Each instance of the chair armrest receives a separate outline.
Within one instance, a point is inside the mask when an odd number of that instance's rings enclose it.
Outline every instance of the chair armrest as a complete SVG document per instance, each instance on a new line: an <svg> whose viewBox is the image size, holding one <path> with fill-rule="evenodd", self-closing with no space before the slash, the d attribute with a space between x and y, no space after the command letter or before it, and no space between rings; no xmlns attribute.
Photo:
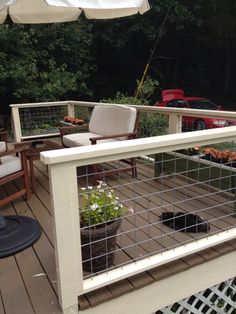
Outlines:
<svg viewBox="0 0 236 314"><path fill-rule="evenodd" d="M8 133L5 131L0 131L0 141L2 141L7 142L8 138Z"/></svg>
<svg viewBox="0 0 236 314"><path fill-rule="evenodd" d="M5 151L0 153L0 157L3 157L9 155L20 153L25 153L27 151L28 147L28 146L22 144L22 146L12 149L8 150Z"/></svg>
<svg viewBox="0 0 236 314"><path fill-rule="evenodd" d="M117 134L118 135L104 136L90 138L90 140L92 145L97 144L97 141L107 139L118 138L123 137L127 137L127 139L132 139L136 138L137 134L138 133L134 132L133 133Z"/></svg>

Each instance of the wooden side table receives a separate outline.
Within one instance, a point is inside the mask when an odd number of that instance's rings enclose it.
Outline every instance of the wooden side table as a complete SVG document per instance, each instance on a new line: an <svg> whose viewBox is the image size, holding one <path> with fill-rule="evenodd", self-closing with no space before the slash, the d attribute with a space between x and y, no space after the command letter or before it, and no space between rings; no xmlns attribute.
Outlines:
<svg viewBox="0 0 236 314"><path fill-rule="evenodd" d="M26 156L29 163L30 173L31 184L32 192L35 193L36 191L36 187L34 171L34 167L33 162L40 159L40 152L51 150L62 149L63 147L58 143L54 141L50 140L35 140L37 141L33 141L18 143L15 144L15 147L24 146L28 146L28 148L26 152Z"/></svg>

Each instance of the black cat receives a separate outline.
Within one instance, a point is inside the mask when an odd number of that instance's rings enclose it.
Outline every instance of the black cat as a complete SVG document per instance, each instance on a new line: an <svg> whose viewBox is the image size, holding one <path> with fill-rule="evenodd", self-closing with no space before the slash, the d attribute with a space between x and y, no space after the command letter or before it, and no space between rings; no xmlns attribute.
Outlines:
<svg viewBox="0 0 236 314"><path fill-rule="evenodd" d="M208 222L209 221L204 220L203 218L193 214L182 212L163 212L160 217L161 221L166 225L176 230L178 230L184 232L196 233L199 232L207 232L210 230L210 226Z"/></svg>

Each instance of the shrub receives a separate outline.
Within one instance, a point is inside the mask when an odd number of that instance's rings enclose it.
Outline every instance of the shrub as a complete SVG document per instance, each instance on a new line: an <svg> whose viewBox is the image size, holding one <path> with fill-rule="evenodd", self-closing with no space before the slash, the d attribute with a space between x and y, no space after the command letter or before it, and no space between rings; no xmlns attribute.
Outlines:
<svg viewBox="0 0 236 314"><path fill-rule="evenodd" d="M149 77L147 77L142 86L138 90L138 96L129 96L126 94L119 92L118 91L114 98L104 99L101 102L129 105L150 105L150 101L151 97L155 90L155 88L160 84L155 80L154 80ZM153 136L162 135L167 133L168 121L166 116L158 113L150 113L142 112L140 117L140 121L139 132L138 136L143 138ZM137 86L139 86L141 82L137 81Z"/></svg>

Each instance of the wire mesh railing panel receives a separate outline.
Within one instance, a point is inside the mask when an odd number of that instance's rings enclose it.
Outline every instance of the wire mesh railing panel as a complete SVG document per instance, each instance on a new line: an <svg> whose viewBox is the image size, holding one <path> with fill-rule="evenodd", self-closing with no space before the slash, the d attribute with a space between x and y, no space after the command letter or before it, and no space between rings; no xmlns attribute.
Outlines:
<svg viewBox="0 0 236 314"><path fill-rule="evenodd" d="M32 136L45 134L49 134L58 132L58 127L61 126L61 121L63 121L64 116L67 115L67 105L63 106L53 106L37 107L19 108L19 112L22 134L24 136Z"/></svg>
<svg viewBox="0 0 236 314"><path fill-rule="evenodd" d="M236 226L235 207L236 167L233 160L234 152L234 143L228 143L227 153L228 159L223 159L220 148L225 147L226 143L218 144L213 147L201 147L163 153L150 156L141 156L131 160L121 160L77 168L81 227L83 267L85 272L85 278L97 273L138 261L142 259L230 229ZM220 151L215 155L210 155L210 148L214 148L213 152ZM86 233L85 239L83 234Z"/></svg>
<svg viewBox="0 0 236 314"><path fill-rule="evenodd" d="M200 314L198 313L207 314L220 314L224 313L231 314L236 314L236 277L227 281L214 286L183 300L177 302L161 310L159 310L154 314Z"/></svg>

